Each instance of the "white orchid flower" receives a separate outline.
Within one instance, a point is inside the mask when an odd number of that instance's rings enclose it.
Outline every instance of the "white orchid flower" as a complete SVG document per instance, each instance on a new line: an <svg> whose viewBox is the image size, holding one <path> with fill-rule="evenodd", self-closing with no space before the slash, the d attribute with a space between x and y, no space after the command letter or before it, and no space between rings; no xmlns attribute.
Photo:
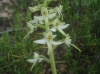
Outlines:
<svg viewBox="0 0 100 74"><path fill-rule="evenodd" d="M40 8L44 6L43 4L38 4L37 6L33 7L29 7L29 10L34 13L35 12L42 9Z"/></svg>
<svg viewBox="0 0 100 74"><path fill-rule="evenodd" d="M47 52L48 56L52 51L52 45L59 45L63 42L57 42L53 41L53 38L57 37L56 36L55 34L54 36L50 30L46 35L45 33L45 38L42 38L44 39L34 41L35 43L40 44L47 44L48 48L48 54Z"/></svg>
<svg viewBox="0 0 100 74"><path fill-rule="evenodd" d="M34 24L44 24L43 20L39 19L38 16L34 16L34 20L29 21L29 23Z"/></svg>
<svg viewBox="0 0 100 74"><path fill-rule="evenodd" d="M67 35L64 41L64 43L68 46L70 46L71 42L70 36L68 35Z"/></svg>
<svg viewBox="0 0 100 74"><path fill-rule="evenodd" d="M48 11L49 10L45 7L43 7L42 6L41 11L42 16L38 16L37 19L41 20L45 20L45 18L48 19L50 19L54 17L55 15L56 17L56 13L49 14Z"/></svg>
<svg viewBox="0 0 100 74"><path fill-rule="evenodd" d="M68 27L69 25L70 24L65 24L65 22L59 22L61 21L57 18L58 19L55 19L53 23L54 27L50 29L51 31L56 32L57 30L62 33L62 34L66 36L66 35L63 30L64 29Z"/></svg>
<svg viewBox="0 0 100 74"><path fill-rule="evenodd" d="M55 8L55 12L57 12L60 18L60 15L62 15L63 6L59 5L61 6Z"/></svg>
<svg viewBox="0 0 100 74"><path fill-rule="evenodd" d="M29 7L29 10L34 13L35 12L39 10L38 6L34 6L36 7Z"/></svg>
<svg viewBox="0 0 100 74"><path fill-rule="evenodd" d="M26 36L25 35L24 40L29 34L33 33L35 27L36 29L37 27L37 26L30 24L32 23L27 22L27 27L31 28L30 29L30 30Z"/></svg>
<svg viewBox="0 0 100 74"><path fill-rule="evenodd" d="M59 17L61 16L59 15L62 15L63 6L60 5L59 7L55 7L54 9L50 9L49 12L50 13L58 13Z"/></svg>
<svg viewBox="0 0 100 74"><path fill-rule="evenodd" d="M44 58L40 58L40 57L35 51L34 54L34 59L28 59L27 61L31 63L41 62L43 59Z"/></svg>

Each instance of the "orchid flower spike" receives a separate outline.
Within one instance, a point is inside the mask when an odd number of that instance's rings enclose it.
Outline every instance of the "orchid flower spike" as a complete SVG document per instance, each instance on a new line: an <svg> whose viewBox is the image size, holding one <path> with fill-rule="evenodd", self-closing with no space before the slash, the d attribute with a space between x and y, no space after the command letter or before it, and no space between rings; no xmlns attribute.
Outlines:
<svg viewBox="0 0 100 74"><path fill-rule="evenodd" d="M48 54L47 52L48 56L52 51L52 45L59 45L63 42L57 42L53 41L53 38L57 37L56 36L55 34L54 36L50 30L49 32L45 34L45 38L41 39L42 40L37 40L33 41L34 43L41 44L47 44L48 48Z"/></svg>
<svg viewBox="0 0 100 74"><path fill-rule="evenodd" d="M55 19L53 23L54 27L50 29L51 31L56 32L57 30L63 34L65 37L66 35L63 30L64 29L68 27L69 25L70 24L65 24L65 22L59 22L61 21L57 18L58 19Z"/></svg>
<svg viewBox="0 0 100 74"><path fill-rule="evenodd" d="M28 59L27 61L31 63L41 62L43 59L44 58L39 58L41 57L37 54L39 53L34 52L34 59Z"/></svg>

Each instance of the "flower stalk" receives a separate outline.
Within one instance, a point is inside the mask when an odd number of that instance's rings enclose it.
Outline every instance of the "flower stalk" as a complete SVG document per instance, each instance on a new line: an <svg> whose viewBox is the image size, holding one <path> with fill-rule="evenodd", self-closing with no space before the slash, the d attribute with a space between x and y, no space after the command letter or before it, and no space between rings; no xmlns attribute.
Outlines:
<svg viewBox="0 0 100 74"><path fill-rule="evenodd" d="M52 51L49 56L50 56L50 61L52 72L52 74L57 74L55 62L54 58L54 54L53 51Z"/></svg>

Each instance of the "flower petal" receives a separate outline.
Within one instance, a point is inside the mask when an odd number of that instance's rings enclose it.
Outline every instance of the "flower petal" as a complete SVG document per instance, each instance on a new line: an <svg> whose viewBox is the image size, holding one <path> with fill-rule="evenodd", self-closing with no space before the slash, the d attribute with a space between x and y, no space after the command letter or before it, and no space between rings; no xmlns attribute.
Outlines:
<svg viewBox="0 0 100 74"><path fill-rule="evenodd" d="M64 25L59 25L58 27L62 29L64 29L68 27L70 25L68 24Z"/></svg>
<svg viewBox="0 0 100 74"><path fill-rule="evenodd" d="M34 19L40 20L44 20L44 16L34 16Z"/></svg>
<svg viewBox="0 0 100 74"><path fill-rule="evenodd" d="M34 43L41 44L46 44L46 39L40 39L42 40L37 40L33 41Z"/></svg>
<svg viewBox="0 0 100 74"><path fill-rule="evenodd" d="M41 62L43 59L44 58L40 58L39 57L38 62Z"/></svg>
<svg viewBox="0 0 100 74"><path fill-rule="evenodd" d="M27 27L31 28L30 29L29 33L32 33L34 30L35 27L37 27L31 24L32 23L27 22Z"/></svg>
<svg viewBox="0 0 100 74"><path fill-rule="evenodd" d="M66 34L62 29L58 28L56 29L65 36L66 36Z"/></svg>
<svg viewBox="0 0 100 74"><path fill-rule="evenodd" d="M49 14L48 17L49 18L51 19L52 18L57 15L55 14L57 13L51 13L53 14Z"/></svg>
<svg viewBox="0 0 100 74"><path fill-rule="evenodd" d="M39 58L39 56L35 51L34 54L34 58Z"/></svg>
<svg viewBox="0 0 100 74"><path fill-rule="evenodd" d="M29 7L29 9L31 12L35 12L39 10L38 7L39 6L34 6L36 7Z"/></svg>
<svg viewBox="0 0 100 74"><path fill-rule="evenodd" d="M51 31L56 32L56 28L54 27L50 29Z"/></svg>
<svg viewBox="0 0 100 74"><path fill-rule="evenodd" d="M54 38L58 35L53 35L53 39Z"/></svg>
<svg viewBox="0 0 100 74"><path fill-rule="evenodd" d="M69 36L70 35L67 35L65 40L65 44L67 44L69 46L71 44L71 40Z"/></svg>
<svg viewBox="0 0 100 74"><path fill-rule="evenodd" d="M29 21L29 23L33 24L37 22L37 20L33 20Z"/></svg>
<svg viewBox="0 0 100 74"><path fill-rule="evenodd" d="M58 42L52 41L52 43L51 41L52 45L59 45L63 43L64 42Z"/></svg>
<svg viewBox="0 0 100 74"><path fill-rule="evenodd" d="M68 39L64 42L69 46L71 43L71 39Z"/></svg>
<svg viewBox="0 0 100 74"><path fill-rule="evenodd" d="M37 61L37 59L28 59L27 61L31 63L36 63Z"/></svg>
<svg viewBox="0 0 100 74"><path fill-rule="evenodd" d="M64 22L60 22L60 25L64 25L66 23Z"/></svg>

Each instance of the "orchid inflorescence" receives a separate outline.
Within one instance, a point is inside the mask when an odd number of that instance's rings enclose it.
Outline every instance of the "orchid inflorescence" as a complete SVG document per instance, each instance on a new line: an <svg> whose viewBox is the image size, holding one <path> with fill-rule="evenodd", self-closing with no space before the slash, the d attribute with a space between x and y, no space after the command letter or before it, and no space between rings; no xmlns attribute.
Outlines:
<svg viewBox="0 0 100 74"><path fill-rule="evenodd" d="M29 10L34 13L34 12L39 11L41 11L41 16L34 16L34 19L28 22L27 23L27 27L31 28L30 29L30 30L26 36L25 35L24 39L36 30L33 29L40 27L39 28L45 29L45 32L43 34L44 38L38 40L34 40L33 42L39 44L46 44L48 49L47 54L49 55L50 59L48 59L48 60L51 65L52 71L53 74L57 74L55 68L56 70L55 65L55 64L53 52L53 47L61 44L64 43L68 46L72 45L72 46L76 47L80 52L80 48L79 50L75 45L71 44L71 40L72 41L68 33L67 35L63 30L64 29L68 28L69 24L65 24L65 22L61 22L60 19L62 17L62 13L63 7L64 6L60 5L57 7L53 8L47 7L47 4L45 4L51 1L49 0L44 0L44 3L42 4L38 4L37 6L33 7L29 7ZM39 53L34 52L34 59L28 59L27 61L34 64L32 65L34 65L38 62L42 62L40 61L44 60L46 61L47 59L44 59L46 58L40 56L40 55L37 54ZM54 31L55 32L58 31L66 38L58 41L55 41L54 38L58 36L57 35L53 35Z"/></svg>

